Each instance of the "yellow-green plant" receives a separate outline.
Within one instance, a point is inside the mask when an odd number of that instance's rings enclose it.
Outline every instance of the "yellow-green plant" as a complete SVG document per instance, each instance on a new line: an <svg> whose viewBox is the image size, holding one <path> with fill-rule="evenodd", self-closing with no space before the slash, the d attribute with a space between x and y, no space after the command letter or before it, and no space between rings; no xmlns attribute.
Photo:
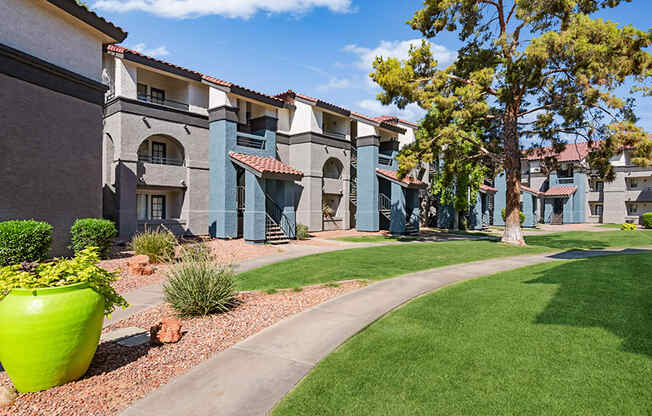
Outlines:
<svg viewBox="0 0 652 416"><path fill-rule="evenodd" d="M89 286L103 297L105 302L104 313L108 317L118 307L127 308L129 305L126 300L115 291L111 284L120 278L119 272L109 272L98 266L99 258L99 249L95 247L89 247L79 252L73 259L57 259L53 262L43 263L24 263L0 268L0 300L6 296L10 290L19 288L26 289L48 288L65 286L79 283L88 282Z"/></svg>
<svg viewBox="0 0 652 416"><path fill-rule="evenodd" d="M158 230L147 230L134 236L131 243L133 251L138 255L145 255L149 256L151 262L158 263L174 260L175 248L177 245L177 241L174 235L167 230Z"/></svg>
<svg viewBox="0 0 652 416"><path fill-rule="evenodd" d="M634 224L628 223L623 223L621 226L621 230L624 231L635 231L639 228Z"/></svg>

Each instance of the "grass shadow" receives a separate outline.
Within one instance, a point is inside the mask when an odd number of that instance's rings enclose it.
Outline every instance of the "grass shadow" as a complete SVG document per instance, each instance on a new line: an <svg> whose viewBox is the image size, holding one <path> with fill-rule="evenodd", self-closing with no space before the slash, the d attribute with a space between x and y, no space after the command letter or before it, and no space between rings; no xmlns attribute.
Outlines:
<svg viewBox="0 0 652 416"><path fill-rule="evenodd" d="M649 271L652 266L652 255L624 255L585 259L564 263L541 272L526 284L552 284L560 286L555 295L535 320L536 324L573 326L574 327L600 327L622 339L621 350L652 357L652 275Z"/></svg>

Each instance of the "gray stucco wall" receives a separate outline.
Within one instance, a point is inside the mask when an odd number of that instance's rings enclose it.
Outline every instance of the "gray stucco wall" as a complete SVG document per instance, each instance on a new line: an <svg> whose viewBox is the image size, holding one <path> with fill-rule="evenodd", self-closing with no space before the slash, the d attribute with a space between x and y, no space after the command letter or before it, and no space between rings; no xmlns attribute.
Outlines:
<svg viewBox="0 0 652 416"><path fill-rule="evenodd" d="M0 191L0 221L15 219L34 219L46 221L54 227L53 256L68 254L70 225L78 218L102 217L102 152L102 107L13 78L0 73Z"/></svg>
<svg viewBox="0 0 652 416"><path fill-rule="evenodd" d="M110 177L111 171L115 172L115 185L107 181L105 188L105 215L109 214L106 207L114 206L120 226L120 238L130 238L138 229L136 206L136 191L139 187L151 189L158 187L162 190L181 191L185 190L181 208L181 224L173 224L174 232L198 235L208 235L209 185L209 173L208 156L209 152L208 129L200 127L162 119L149 117L144 121L142 115L121 112L117 112L105 118L104 133L105 143L109 138L113 141L114 153L113 162L105 168L104 178ZM151 164L138 162L138 149L142 142L153 136L163 136L172 140L182 147L185 159L183 167ZM108 190L115 192L113 197Z"/></svg>

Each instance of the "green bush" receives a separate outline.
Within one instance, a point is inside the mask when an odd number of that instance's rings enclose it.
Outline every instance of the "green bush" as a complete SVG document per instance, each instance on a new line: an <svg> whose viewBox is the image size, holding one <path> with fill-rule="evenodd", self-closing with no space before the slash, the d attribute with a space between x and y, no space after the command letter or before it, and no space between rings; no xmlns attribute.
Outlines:
<svg viewBox="0 0 652 416"><path fill-rule="evenodd" d="M651 213L647 213L642 215L642 222L645 228L648 229L652 229L652 211Z"/></svg>
<svg viewBox="0 0 652 416"><path fill-rule="evenodd" d="M308 228L306 225L302 224L298 224L296 230L296 236L298 240L305 240L309 239L310 235L309 234Z"/></svg>
<svg viewBox="0 0 652 416"><path fill-rule="evenodd" d="M624 231L635 231L639 228L634 224L629 223L625 223L621 225L621 230Z"/></svg>
<svg viewBox="0 0 652 416"><path fill-rule="evenodd" d="M52 241L52 226L44 222L40 222L32 220L26 221L14 221L0 222L0 266L14 265L23 262L31 262L45 260L48 256Z"/></svg>
<svg viewBox="0 0 652 416"><path fill-rule="evenodd" d="M177 243L175 236L170 231L157 229L158 230L148 230L133 237L131 245L136 255L147 255L152 263L159 263L173 260Z"/></svg>
<svg viewBox="0 0 652 416"><path fill-rule="evenodd" d="M87 282L91 288L103 296L105 302L104 313L108 317L118 306L126 309L129 305L123 297L117 294L111 284L119 279L119 272L109 272L97 265L99 258L99 251L97 247L89 247L77 253L73 259L61 259L48 263L25 262L18 265L8 266L0 268L0 300L12 289L21 288L31 289L38 288L59 287L78 283Z"/></svg>
<svg viewBox="0 0 652 416"><path fill-rule="evenodd" d="M526 215L522 212L519 213L520 217L520 223L521 227L524 223L526 218ZM506 221L506 210L504 207L501 211L501 215L504 222Z"/></svg>
<svg viewBox="0 0 652 416"><path fill-rule="evenodd" d="M180 261L172 266L167 273L168 282L163 287L165 299L180 317L186 317L204 316L215 313L227 312L233 306L235 299L235 275L230 266L217 265L211 251L202 248L199 244L199 248L193 247L182 249Z"/></svg>
<svg viewBox="0 0 652 416"><path fill-rule="evenodd" d="M113 240L117 235L117 230L114 223L108 220L92 218L85 219L77 219L71 228L71 248L74 253L78 253L88 247L98 247L100 256L105 259L108 256Z"/></svg>

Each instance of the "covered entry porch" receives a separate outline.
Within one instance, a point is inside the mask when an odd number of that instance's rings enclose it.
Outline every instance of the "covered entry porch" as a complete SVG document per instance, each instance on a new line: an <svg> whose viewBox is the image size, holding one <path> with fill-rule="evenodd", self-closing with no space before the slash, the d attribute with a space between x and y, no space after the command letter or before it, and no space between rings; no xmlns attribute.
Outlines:
<svg viewBox="0 0 652 416"><path fill-rule="evenodd" d="M420 205L420 199L419 201L420 190L425 188L426 184L412 177L408 176L400 178L396 171L380 169L376 169L379 185L378 203L381 229L388 229L392 234L399 235L411 235L419 233Z"/></svg>

